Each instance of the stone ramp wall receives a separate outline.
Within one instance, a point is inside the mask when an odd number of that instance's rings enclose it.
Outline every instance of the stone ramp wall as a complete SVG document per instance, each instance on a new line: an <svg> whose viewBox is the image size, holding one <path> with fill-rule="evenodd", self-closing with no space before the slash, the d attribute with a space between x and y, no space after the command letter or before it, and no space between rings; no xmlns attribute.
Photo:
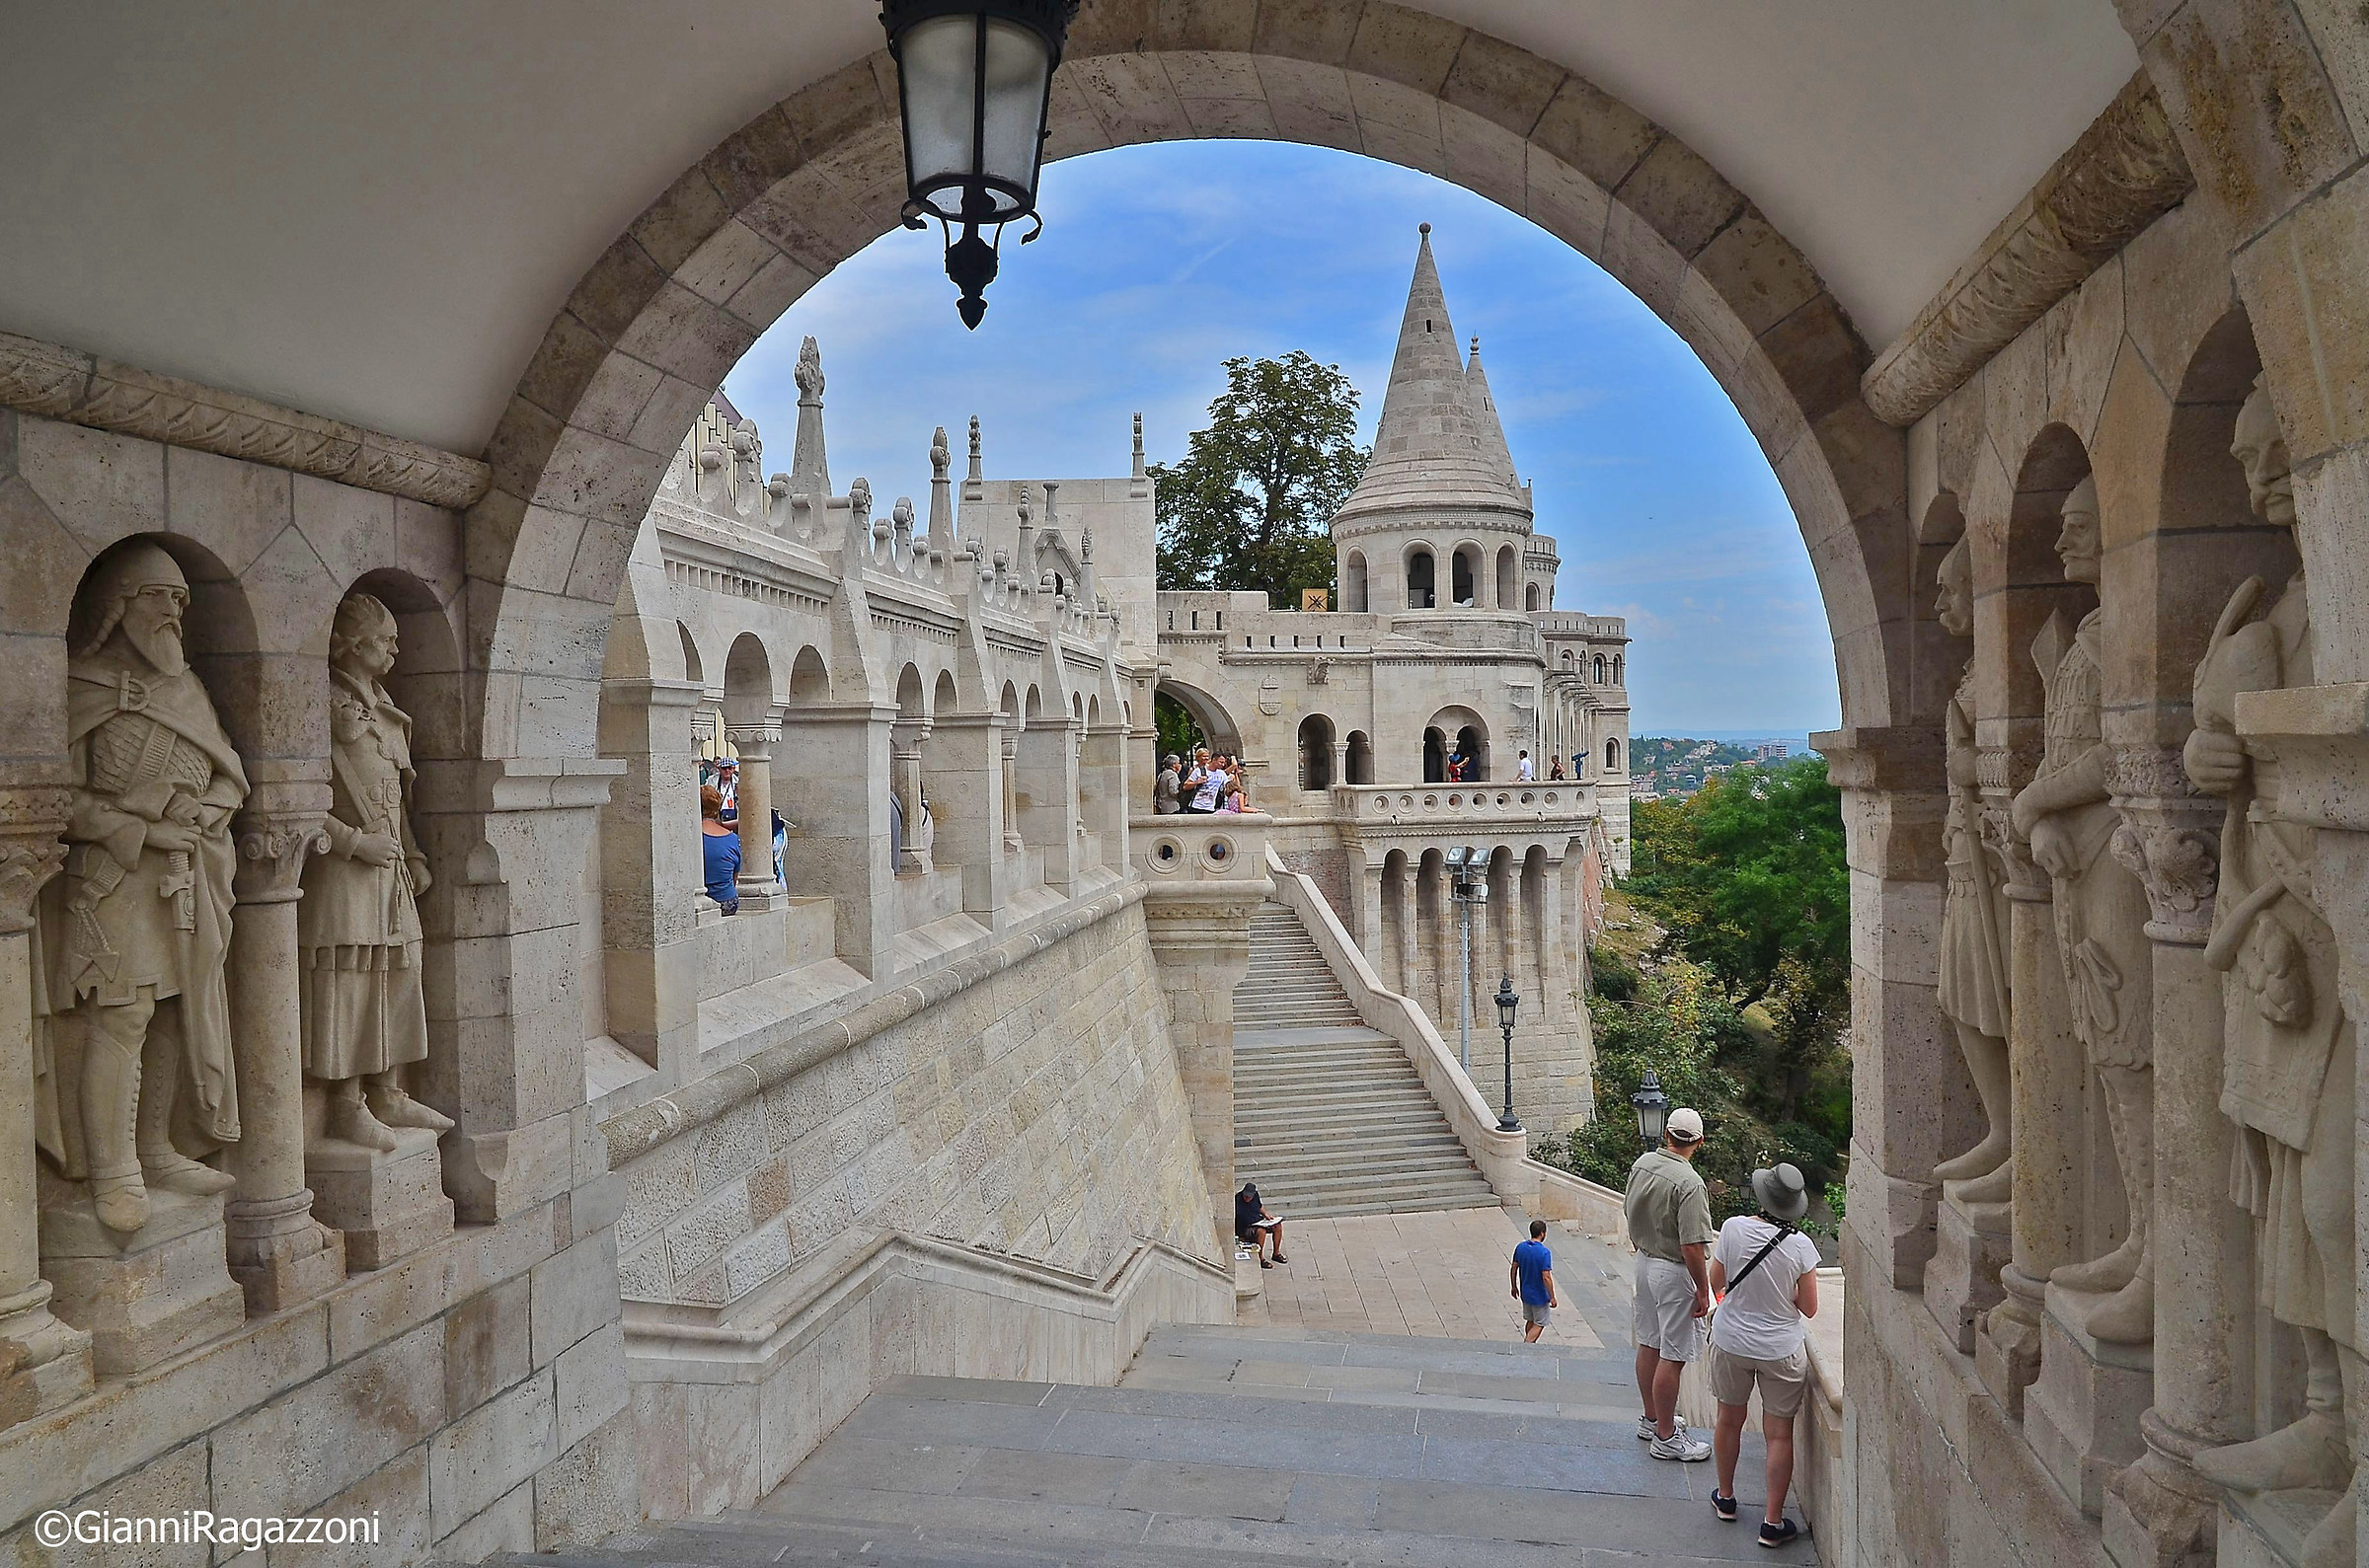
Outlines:
<svg viewBox="0 0 2369 1568"><path fill-rule="evenodd" d="M1114 1378L1153 1319L1230 1320L1233 1304L1136 886L1115 891L866 1008L610 1121L605 1130L628 1191L617 1233L644 1453L691 1453L690 1467L653 1471L645 1502L667 1513L748 1503L827 1433L877 1371ZM698 1344L739 1345L722 1372ZM875 1250L893 1236L899 1261L881 1262Z"/></svg>

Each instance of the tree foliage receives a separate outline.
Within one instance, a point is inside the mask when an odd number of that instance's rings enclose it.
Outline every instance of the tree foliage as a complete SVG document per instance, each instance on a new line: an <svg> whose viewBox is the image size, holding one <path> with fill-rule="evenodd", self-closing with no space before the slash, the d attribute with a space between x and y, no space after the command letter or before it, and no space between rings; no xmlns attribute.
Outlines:
<svg viewBox="0 0 2369 1568"><path fill-rule="evenodd" d="M1814 1121L1832 1116L1832 1064L1849 1010L1849 888L1839 792L1827 779L1823 760L1812 755L1771 769L1743 768L1711 780L1690 798L1638 802L1633 811L1634 866L1626 891L1669 929L1671 946L1718 977L1748 1020L1747 1043L1736 1063L1777 1119Z"/></svg>
<svg viewBox="0 0 2369 1568"><path fill-rule="evenodd" d="M1174 465L1153 465L1160 536L1160 585L1163 589L1255 590L1268 594L1270 606L1294 605L1301 588L1332 587L1336 570L1329 521L1353 488L1369 454L1355 440L1359 393L1339 369L1297 349L1280 359L1236 357L1225 360L1228 386L1209 406L1210 424L1190 434L1185 457Z"/></svg>
<svg viewBox="0 0 2369 1568"><path fill-rule="evenodd" d="M1708 1146L1698 1160L1721 1215L1751 1208L1743 1176L1756 1166L1787 1159L1800 1166L1814 1191L1840 1178L1850 1140L1848 879L1838 791L1827 782L1823 761L1812 756L1771 770L1743 769L1714 780L1688 800L1637 801L1632 812L1635 863L1624 894L1667 931L1640 973L1597 952L1589 1004L1596 1045L1596 1117L1540 1156L1606 1185L1621 1187L1639 1147L1629 1099L1650 1067L1675 1105L1693 1105L1706 1117Z"/></svg>
<svg viewBox="0 0 2369 1568"><path fill-rule="evenodd" d="M1205 743L1205 737L1187 708L1179 700L1165 692L1155 692L1154 713L1159 755L1163 757L1173 754L1188 761L1195 748Z"/></svg>

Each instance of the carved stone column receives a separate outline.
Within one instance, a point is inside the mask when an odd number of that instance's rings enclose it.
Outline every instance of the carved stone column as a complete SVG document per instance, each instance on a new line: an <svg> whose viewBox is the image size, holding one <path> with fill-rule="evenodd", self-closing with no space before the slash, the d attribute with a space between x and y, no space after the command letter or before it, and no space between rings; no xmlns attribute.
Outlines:
<svg viewBox="0 0 2369 1568"><path fill-rule="evenodd" d="M2077 1051L2071 1050L2072 1024L2061 964L2056 957L2050 881L2010 828L2004 799L1986 807L1985 837L2006 870L2003 891L2010 902L2011 1022L2009 1039L2016 1135L2011 1258L1999 1275L2004 1297L1978 1327L1975 1354L1981 1381L2014 1418L2022 1419L2025 1390L2038 1377L2041 1321L2048 1274L2074 1259L2081 1233L2080 1181L2085 1156L2082 1135L2088 1105L2086 1077ZM2006 776L2006 754L1986 748L1981 760L1986 797Z"/></svg>
<svg viewBox="0 0 2369 1568"><path fill-rule="evenodd" d="M1149 855L1130 857L1151 873L1143 909L1159 981L1167 1002L1169 1028L1210 1195L1212 1220L1229 1256L1234 1166L1234 988L1248 969L1251 920L1276 889L1265 868L1265 815L1247 813L1227 816L1158 817L1133 832L1138 841L1169 837L1182 841L1184 852L1162 868Z"/></svg>
<svg viewBox="0 0 2369 1568"><path fill-rule="evenodd" d="M1942 729L1936 725L1845 729L1811 736L1811 745L1828 758L1830 778L1841 787L1850 872L1855 1130L1849 1178L1848 1234L1869 1251L1868 1278L1916 1291L1934 1247L1939 1186L1932 1172L1946 1153L1965 1147L1975 1136L1959 1052L1937 1003L1939 932L1946 888L1942 828L1947 805Z"/></svg>
<svg viewBox="0 0 2369 1568"><path fill-rule="evenodd" d="M2369 1131L2361 1121L2369 1096L2359 1080L2369 1055L2369 909L2361 890L2369 885L2369 683L2358 682L2243 693L2236 698L2237 733L2250 747L2277 762L2276 817L2314 829L2311 876L2314 903L2327 919L2336 942L2343 1028L2353 1031L2355 1118L2351 1131L2354 1176L2355 1303L2363 1299L2359 1260L2369 1239L2369 1203L2357 1196L2369 1188ZM2356 1468L2352 1490L2356 1510L2362 1509L2364 1435L2369 1413L2360 1407L2360 1390L2345 1388L2347 1425ZM2225 1564L2239 1539L2252 1546L2259 1537L2224 1506L2219 1531ZM2369 1529L2356 1522L2356 1535L2369 1539ZM2315 631L2328 624L2315 616Z"/></svg>
<svg viewBox="0 0 2369 1568"><path fill-rule="evenodd" d="M2222 1200L2232 1154L2232 1125L2221 1112L2223 1010L2220 977L2204 960L2217 887L2223 801L2198 794L2186 782L2178 752L2129 749L2117 752L2109 782L2124 822L2113 849L2145 884L2151 912L2155 1084L2154 1240L2157 1280L2153 1404L2139 1419L2144 1456L2108 1483L2102 1520L2106 1544L2122 1568L2201 1568L2213 1562L2218 1492L2191 1467L2196 1452L2249 1437L2253 1393L2253 1259L2246 1215Z"/></svg>
<svg viewBox="0 0 2369 1568"><path fill-rule="evenodd" d="M928 718L899 718L891 724L891 781L904 825L896 857L895 872L899 875L925 873L933 867L930 853L916 847L915 832L921 816L923 793L923 749L932 729Z"/></svg>
<svg viewBox="0 0 2369 1568"><path fill-rule="evenodd" d="M420 761L416 831L438 876L421 904L430 1054L414 1091L460 1124L442 1139L443 1175L459 1219L472 1224L497 1223L571 1189L576 1157L571 1113L584 1101L581 893L586 854L612 782L628 765L621 760L585 757Z"/></svg>
<svg viewBox="0 0 2369 1568"><path fill-rule="evenodd" d="M1001 741L1001 790L1004 851L1015 854L1024 851L1025 843L1020 827L1017 783L1019 750L1023 721L1017 714L1007 714Z"/></svg>
<svg viewBox="0 0 2369 1568"><path fill-rule="evenodd" d="M753 912L769 907L785 893L774 871L771 823L773 809L770 771L771 747L781 736L778 720L755 724L727 724L727 732L738 756L740 777L737 791L737 828L742 859L734 888L743 906Z"/></svg>
<svg viewBox="0 0 2369 1568"><path fill-rule="evenodd" d="M224 1153L237 1184L225 1208L227 1266L246 1294L249 1315L267 1315L315 1298L343 1281L345 1269L344 1236L313 1218L313 1193L306 1184L302 1040L296 911L306 857L326 848L327 790L316 785L259 785L233 826L239 855L228 980L235 1059L242 1104L243 1136Z"/></svg>
<svg viewBox="0 0 2369 1568"><path fill-rule="evenodd" d="M49 1310L52 1289L39 1270L34 1105L34 1049L32 1004L34 904L42 886L61 870L66 851L61 840L71 799L63 789L33 789L0 795L0 1430L80 1397L94 1386L91 1336L57 1319Z"/></svg>
<svg viewBox="0 0 2369 1568"><path fill-rule="evenodd" d="M801 834L795 846L801 896L826 895L832 900L836 955L869 977L885 975L896 935L889 861L891 823L887 792L879 786L890 775L891 729L897 715L893 706L853 703L838 705L802 705L797 708L801 794L793 803Z"/></svg>
<svg viewBox="0 0 2369 1568"><path fill-rule="evenodd" d="M1013 720L998 711L973 714L939 714L933 721L933 744L928 748L926 775L930 783L938 831L933 854L936 862L961 869L963 911L991 931L1000 928L1005 919L1010 871L1004 850L1006 830L1006 737Z"/></svg>
<svg viewBox="0 0 2369 1568"><path fill-rule="evenodd" d="M1077 736L1083 725L1073 716L1065 712L1045 714L1028 721L1017 739L1015 789L1029 844L1043 854L1043 885L1067 896L1074 892L1078 853L1074 829L1077 795Z"/></svg>
<svg viewBox="0 0 2369 1568"><path fill-rule="evenodd" d="M697 730L709 717L696 709L702 690L696 682L627 677L604 681L600 713L600 753L626 765L599 816L604 991L610 1036L661 1072L667 1083L681 1082L694 1066L700 980L696 936L698 895L703 885L698 808Z"/></svg>

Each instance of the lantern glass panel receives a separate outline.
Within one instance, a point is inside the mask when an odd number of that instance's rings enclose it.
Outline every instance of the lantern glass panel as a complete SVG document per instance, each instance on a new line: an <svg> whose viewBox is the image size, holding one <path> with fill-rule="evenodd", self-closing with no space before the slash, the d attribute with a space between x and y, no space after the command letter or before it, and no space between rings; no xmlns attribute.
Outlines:
<svg viewBox="0 0 2369 1568"><path fill-rule="evenodd" d="M988 21L985 71L986 98L981 174L1010 189L989 188L997 220L1014 215L1035 189L1041 149L1049 62L1045 42L1035 31L1013 22Z"/></svg>
<svg viewBox="0 0 2369 1568"><path fill-rule="evenodd" d="M960 183L971 174L976 111L976 31L981 19L970 15L948 15L915 23L900 40L899 65L911 180L940 217L960 220Z"/></svg>

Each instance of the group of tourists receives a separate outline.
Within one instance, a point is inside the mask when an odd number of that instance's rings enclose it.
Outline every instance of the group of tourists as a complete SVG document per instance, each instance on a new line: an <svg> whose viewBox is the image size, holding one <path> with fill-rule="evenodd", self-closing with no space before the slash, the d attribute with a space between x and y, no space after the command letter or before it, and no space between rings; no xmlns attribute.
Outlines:
<svg viewBox="0 0 2369 1568"><path fill-rule="evenodd" d="M1177 753L1165 756L1154 785L1154 814L1211 814L1221 812L1240 813L1251 809L1247 793L1247 775L1231 754L1213 754L1206 748L1195 748L1189 768Z"/></svg>
<svg viewBox="0 0 2369 1568"><path fill-rule="evenodd" d="M700 795L704 889L726 917L738 913L737 879L742 862L737 804L738 763L732 758L702 759ZM772 845L775 882L783 881L788 825L777 809L772 814Z"/></svg>
<svg viewBox="0 0 2369 1568"><path fill-rule="evenodd" d="M1693 1164L1706 1135L1699 1112L1681 1107L1668 1116L1662 1146L1640 1157L1630 1172L1624 1203L1629 1234L1637 1253L1633 1313L1637 1379L1643 1407L1636 1433L1653 1458L1694 1463L1717 1456L1718 1481L1711 1500L1719 1521L1736 1521L1735 1473L1750 1400L1758 1390L1766 1455L1766 1507L1758 1544L1775 1549L1800 1533L1783 1512L1794 1463L1794 1428L1807 1391L1806 1320L1817 1312L1818 1248L1796 1228L1809 1207L1804 1178L1791 1162L1753 1171L1750 1180L1758 1212L1712 1226L1707 1187ZM1691 1436L1676 1410L1684 1369L1701 1357L1719 1413L1712 1444Z"/></svg>

